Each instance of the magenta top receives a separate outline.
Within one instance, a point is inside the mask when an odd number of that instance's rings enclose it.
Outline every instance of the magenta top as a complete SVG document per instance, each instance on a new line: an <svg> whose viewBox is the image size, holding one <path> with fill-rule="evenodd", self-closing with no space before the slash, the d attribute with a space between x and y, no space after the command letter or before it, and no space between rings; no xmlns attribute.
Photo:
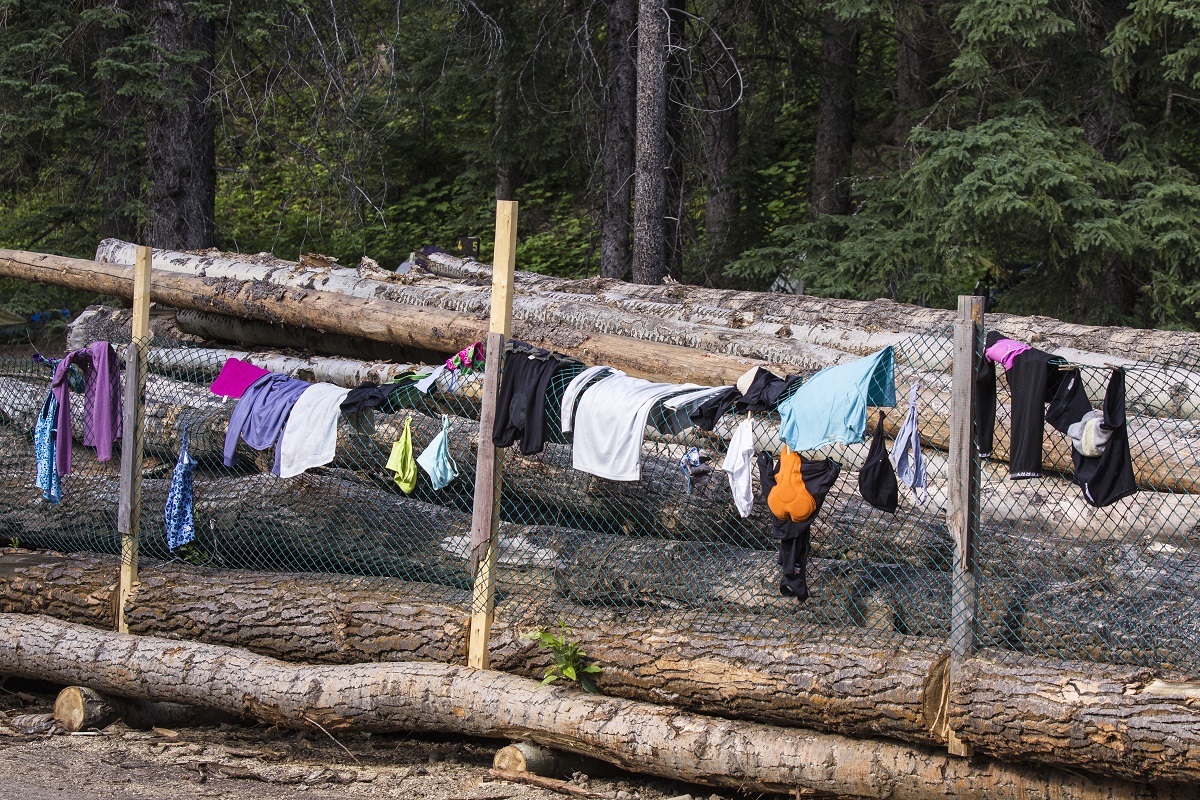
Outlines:
<svg viewBox="0 0 1200 800"><path fill-rule="evenodd" d="M1014 360L1017 355L1031 349L1030 345L1005 338L1001 338L985 351L985 356L990 360L1001 364L1006 371L1011 369Z"/></svg>
<svg viewBox="0 0 1200 800"><path fill-rule="evenodd" d="M240 399L247 389L260 378L270 371L235 358L228 358L219 374L210 387L210 393L235 399Z"/></svg>

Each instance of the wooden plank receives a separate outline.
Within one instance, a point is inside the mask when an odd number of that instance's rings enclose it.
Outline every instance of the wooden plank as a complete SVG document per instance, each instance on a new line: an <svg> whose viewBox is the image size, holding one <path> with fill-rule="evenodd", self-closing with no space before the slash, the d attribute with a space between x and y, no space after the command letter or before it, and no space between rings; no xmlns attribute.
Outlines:
<svg viewBox="0 0 1200 800"><path fill-rule="evenodd" d="M505 338L511 334L512 294L515 267L517 224L517 203L513 201L497 201L497 212L490 327L487 340L484 388L481 411L477 468L473 507L470 562L475 572L468 651L468 666L480 669L488 668L488 641L493 620L500 503L504 452L490 445L493 435Z"/></svg>
<svg viewBox="0 0 1200 800"><path fill-rule="evenodd" d="M947 524L954 543L950 632L950 651L943 702L948 703L962 661L974 650L974 623L977 599L975 575L974 533L978 523L979 466L974 433L974 381L977 365L976 353L980 328L983 320L983 297L960 296L954 330L954 355L952 371L952 396L947 515ZM971 756L971 747L960 740L948 725L942 725L948 751L954 755ZM949 714L943 714L940 719L947 720Z"/></svg>
<svg viewBox="0 0 1200 800"><path fill-rule="evenodd" d="M145 379L145 364L144 351L149 339L149 316L152 252L150 247L139 245L134 268L134 284L132 340L126 349L126 368L122 414L122 437L118 510L118 532L122 534L121 562L116 605L116 628L123 633L128 632L125 610L127 600L138 577L138 528L140 512L141 467L143 444L143 431L140 423Z"/></svg>

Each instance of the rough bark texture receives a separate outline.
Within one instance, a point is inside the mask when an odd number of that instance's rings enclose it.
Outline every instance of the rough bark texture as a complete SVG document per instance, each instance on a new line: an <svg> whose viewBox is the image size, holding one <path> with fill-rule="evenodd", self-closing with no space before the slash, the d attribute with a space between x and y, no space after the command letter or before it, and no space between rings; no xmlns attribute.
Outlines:
<svg viewBox="0 0 1200 800"><path fill-rule="evenodd" d="M600 275L606 278L623 278L629 273L631 260L631 215L635 169L636 105L636 36L637 0L613 0L609 4L608 25L606 35L608 43L607 82L604 95L605 113L602 190L603 198L600 250Z"/></svg>
<svg viewBox="0 0 1200 800"><path fill-rule="evenodd" d="M43 617L0 614L0 671L12 675L86 685L103 692L146 699L181 703L233 714L247 714L270 724L303 729L315 723L329 730L429 731L509 738L521 738L664 777L752 791L789 792L797 789L882 800L924 800L947 795L992 800L1027 798L1032 793L1051 798L1114 800L1118 798L1194 798L1200 795L1200 784L1137 785L1113 780L1098 781L1051 769L1014 766L997 761L957 759L935 750L703 716L663 706L538 685L533 679L448 665L413 662L333 666L293 665L233 648L100 631Z"/></svg>
<svg viewBox="0 0 1200 800"><path fill-rule="evenodd" d="M637 101L636 126L636 172L634 192L633 253L632 272L633 282L641 284L659 284L666 274L666 201L668 158L668 146L666 129L667 87L668 0L638 0Z"/></svg>
<svg viewBox="0 0 1200 800"><path fill-rule="evenodd" d="M849 210L850 193L847 181L852 153L855 109L854 98L855 74L857 67L859 33L857 20L841 20L834 12L826 11L822 18L822 48L820 64L814 162L809 191L811 214L846 214Z"/></svg>
<svg viewBox="0 0 1200 800"><path fill-rule="evenodd" d="M926 639L927 649L851 646L798 630L796 638L776 639L737 634L733 625L719 620L681 633L668 616L645 613L595 614L573 630L576 639L604 670L599 683L606 694L680 706L694 711L860 736L884 736L916 744L935 741L927 727L941 701L938 644ZM427 589L398 581L207 570L175 564L146 565L127 609L131 632L237 646L277 658L335 663L405 659L457 663L464 660L469 599L465 591L430 600ZM950 698L952 727L980 752L1136 779L1200 780L1200 709L1189 699L1187 683L1174 693L1151 690L1153 679L1177 677L1154 670L1065 662L986 651L967 660ZM99 627L111 627L110 601L117 573L116 559L81 555L69 557L13 552L0 558L0 612L50 615ZM504 615L503 605L491 638L493 668L538 677L547 660ZM223 587L219 598L210 589L217 581Z"/></svg>
<svg viewBox="0 0 1200 800"><path fill-rule="evenodd" d="M147 134L147 151L151 177L147 242L158 247L189 249L211 246L214 241L215 219L215 120L208 106L214 62L215 25L181 0L158 0L154 3L152 28L157 57L161 65L158 77L164 97L154 105Z"/></svg>
<svg viewBox="0 0 1200 800"><path fill-rule="evenodd" d="M937 16L940 0L898 0L895 5L897 82L896 101L897 112L893 130L896 143L903 143L917 118L917 113L931 106L935 99L933 86L937 79L937 69L935 46L939 24Z"/></svg>
<svg viewBox="0 0 1200 800"><path fill-rule="evenodd" d="M410 347L437 349L445 342L468 343L481 340L486 332L486 317L422 307L409 307L379 299L365 300L333 292L308 289L290 289L257 282L197 278L157 271L152 281L152 298L167 305L334 331ZM632 342L626 337L610 334L588 334L581 331L517 325L514 333L527 341L551 349L567 349L591 361L609 364L639 376L673 374L705 385L730 383L756 362L685 347L647 342ZM108 264L16 251L0 251L0 275L89 289L116 296L132 296L132 276L129 269Z"/></svg>
<svg viewBox="0 0 1200 800"><path fill-rule="evenodd" d="M901 304L886 300L861 301L706 288L679 284L648 286L597 278L575 281L518 271L515 282L514 317L517 338L544 337L547 325L565 331L616 333L632 339L673 344L809 369L836 364L846 354L866 354L916 335L929 339L920 361L934 361L948 371L950 351L948 333L955 312ZM262 281L296 289L317 289L411 305L486 315L489 307L491 270L487 265L439 254L424 260L438 275L414 274L399 276L384 271L359 268L315 269L269 257L157 252L154 268L210 278ZM1079 325L1042 317L987 315L987 328L1083 363L1123 363L1122 358L1174 365L1200 347L1200 333ZM97 249L96 260L128 265L134 262L134 245L107 239ZM569 348L572 334L561 337Z"/></svg>

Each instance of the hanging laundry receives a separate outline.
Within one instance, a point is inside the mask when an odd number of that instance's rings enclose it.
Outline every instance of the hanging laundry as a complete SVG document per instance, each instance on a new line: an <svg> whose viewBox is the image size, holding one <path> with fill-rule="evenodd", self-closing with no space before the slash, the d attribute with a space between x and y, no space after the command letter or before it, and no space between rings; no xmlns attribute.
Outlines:
<svg viewBox="0 0 1200 800"><path fill-rule="evenodd" d="M578 401L573 423L574 443L572 450L573 465L575 469L612 480L635 481L640 479L641 450L648 417L655 404L666 397L684 390L700 388L695 386L651 382L614 373L591 385Z"/></svg>
<svg viewBox="0 0 1200 800"><path fill-rule="evenodd" d="M396 376L391 382L381 385L373 381L364 381L348 392L340 407L341 411L357 431L372 435L375 431L373 410L384 405L397 390L405 386L412 386L417 378L414 373L408 372Z"/></svg>
<svg viewBox="0 0 1200 800"><path fill-rule="evenodd" d="M659 433L671 435L681 433L694 425L692 418L692 411L706 399L717 393L724 392L727 387L703 387L699 389L682 392L664 399L661 404L661 410L652 412L650 422Z"/></svg>
<svg viewBox="0 0 1200 800"><path fill-rule="evenodd" d="M1000 364L1006 371L1010 369L1016 356L1030 349L1030 345L1007 338L998 338L985 349L985 357L992 362Z"/></svg>
<svg viewBox="0 0 1200 800"><path fill-rule="evenodd" d="M898 506L898 485L896 473L886 449L884 425L885 413L879 410L877 424L866 459L858 475L858 482L861 496L867 503L880 510L893 514Z"/></svg>
<svg viewBox="0 0 1200 800"><path fill-rule="evenodd" d="M460 351L445 362L446 369L451 371L459 370L468 373L481 369L485 366L485 350L482 342L476 342Z"/></svg>
<svg viewBox="0 0 1200 800"><path fill-rule="evenodd" d="M708 463L712 460L708 455L701 452L698 447L693 446L689 448L679 461L679 466L685 481L685 489L688 494L692 493L694 479L712 474L712 466Z"/></svg>
<svg viewBox="0 0 1200 800"><path fill-rule="evenodd" d="M1103 403L1100 428L1109 436L1099 456L1088 456L1073 447L1072 454L1075 470L1074 481L1082 487L1085 501L1095 507L1105 507L1137 492L1137 486L1132 464L1128 438L1126 411L1125 370L1117 367L1112 372Z"/></svg>
<svg viewBox="0 0 1200 800"><path fill-rule="evenodd" d="M890 346L870 356L845 364L829 367L813 375L779 406L781 416L780 435L789 447L796 452L814 450L834 442L852 444L864 440L867 406L895 406L894 363L894 349Z"/></svg>
<svg viewBox="0 0 1200 800"><path fill-rule="evenodd" d="M287 418L278 448L278 475L283 478L295 477L312 467L321 466L332 461L336 455L337 427L341 405L349 393L347 389L328 383L310 384L300 395Z"/></svg>
<svg viewBox="0 0 1200 800"><path fill-rule="evenodd" d="M261 451L273 446L276 442L291 410L310 383L278 373L269 373L255 381L242 395L233 410L224 442L223 463L230 467L235 466L235 453L239 438L253 449ZM280 462L280 452L277 447L273 469L274 474L279 474Z"/></svg>
<svg viewBox="0 0 1200 800"><path fill-rule="evenodd" d="M1009 460L1009 479L1028 479L1042 476L1042 458L1046 404L1054 398L1063 382L1071 374L1058 369L1061 359L1038 349L1032 348L1017 355L1007 373L1011 396L1011 440Z"/></svg>
<svg viewBox="0 0 1200 800"><path fill-rule="evenodd" d="M497 447L508 447L520 439L520 452L525 455L534 455L543 451L546 440L546 403L550 382L556 373L571 360L557 354L514 340L504 362L502 379L497 399L493 444Z"/></svg>
<svg viewBox="0 0 1200 800"><path fill-rule="evenodd" d="M755 438L752 419L746 419L738 426L730 440L728 451L722 465L728 479L735 506L743 519L751 515L753 506L753 470L755 446Z"/></svg>
<svg viewBox="0 0 1200 800"><path fill-rule="evenodd" d="M169 549L173 551L193 541L195 537L194 524L194 473L196 462L190 455L188 447L188 433L185 425L181 438L180 452L173 471L165 505L164 517L167 542Z"/></svg>
<svg viewBox="0 0 1200 800"><path fill-rule="evenodd" d="M928 498L926 473L919 435L919 383L914 381L910 388L909 399L909 407L899 432L894 442L891 454L899 480L913 492L914 499L919 503L925 502Z"/></svg>
<svg viewBox="0 0 1200 800"><path fill-rule="evenodd" d="M1046 410L1045 420L1061 433L1068 433L1071 427L1092 411L1091 403L1087 396L1082 376L1077 368L1063 373L1066 377L1061 379L1058 387Z"/></svg>
<svg viewBox="0 0 1200 800"><path fill-rule="evenodd" d="M270 372L266 369L246 362L236 358L228 358L222 368L217 377L209 387L210 393L234 399L240 399L247 389L258 380Z"/></svg>
<svg viewBox="0 0 1200 800"><path fill-rule="evenodd" d="M417 390L423 394L427 394L441 376L447 372L447 368L443 365L435 368L429 373L419 378L414 385Z"/></svg>
<svg viewBox="0 0 1200 800"><path fill-rule="evenodd" d="M55 456L58 474L65 475L71 472L72 435L70 393L70 366L77 365L83 373L85 379L84 400L84 445L96 447L98 461L112 460L113 443L121 437L121 387L117 354L107 341L97 341L85 348L74 351L57 363L51 384L51 390L58 404L55 423Z"/></svg>
<svg viewBox="0 0 1200 800"><path fill-rule="evenodd" d="M736 402L742 396L740 391L735 387L724 387L706 398L690 412L690 419L693 425L705 431L712 431L718 421Z"/></svg>
<svg viewBox="0 0 1200 800"><path fill-rule="evenodd" d="M755 411L770 411L775 407L779 399L792 387L801 381L800 376L781 377L762 367L755 367L742 375L737 382L737 387L741 394L735 405L738 412Z"/></svg>
<svg viewBox="0 0 1200 800"><path fill-rule="evenodd" d="M34 433L34 445L36 460L36 476L35 485L42 490L43 498L53 504L60 503L62 494L61 484L56 462L56 444L55 439L58 401L52 392L48 392L36 422Z"/></svg>
<svg viewBox="0 0 1200 800"><path fill-rule="evenodd" d="M394 480L398 487L408 495L416 488L418 476L418 468L413 456L413 449L411 429L411 416L405 420L404 428L400 438L393 445L386 468L395 473Z"/></svg>
<svg viewBox="0 0 1200 800"><path fill-rule="evenodd" d="M997 382L995 362L985 357L979 360L974 378L975 386L973 402L974 408L976 447L980 458L990 458L994 448L994 434L997 400ZM1004 338L997 332L993 331L986 334L985 347L991 347Z"/></svg>
<svg viewBox="0 0 1200 800"><path fill-rule="evenodd" d="M585 369L573 378L564 391L561 403L561 429L563 433L571 432L578 400L587 387L598 378L611 374L625 376L624 372L605 366L594 366Z"/></svg>
<svg viewBox="0 0 1200 800"><path fill-rule="evenodd" d="M806 572L810 550L811 526L819 513L827 494L835 484L842 465L830 459L816 459L804 460L785 446L778 461L765 451L757 456L761 489L774 513L777 505L786 513L783 519L777 513L772 525L772 536L779 544L778 562L781 568L780 593L803 601L809 597ZM794 499L800 495L796 488L800 486L811 501L811 512L801 520L794 519L793 514L799 512L801 505L808 507L808 502L770 502L786 465L788 472L798 471L799 475L792 474L785 480L793 487L779 496ZM785 466L783 456L790 452Z"/></svg>
<svg viewBox="0 0 1200 800"><path fill-rule="evenodd" d="M434 490L441 490L458 476L457 466L450 453L449 444L449 420L447 415L442 416L442 429L417 458L417 463L429 475Z"/></svg>

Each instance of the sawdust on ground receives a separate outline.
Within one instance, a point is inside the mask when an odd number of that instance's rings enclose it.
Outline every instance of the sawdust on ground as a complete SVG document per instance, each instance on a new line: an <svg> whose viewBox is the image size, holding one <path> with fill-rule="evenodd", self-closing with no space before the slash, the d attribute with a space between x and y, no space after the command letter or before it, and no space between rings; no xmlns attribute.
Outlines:
<svg viewBox="0 0 1200 800"><path fill-rule="evenodd" d="M119 722L100 732L52 735L20 733L11 723L15 716L52 712L55 686L12 680L0 684L0 800L182 800L186 798L218 797L235 800L356 800L360 798L428 798L432 800L562 800L569 795L499 779L490 773L493 755L502 742L445 737L343 733L335 741L319 731L306 732L236 725L201 728L134 730ZM759 800L760 795L741 795L623 773L601 778L576 774L569 782L600 800L669 800L686 795L695 800Z"/></svg>

